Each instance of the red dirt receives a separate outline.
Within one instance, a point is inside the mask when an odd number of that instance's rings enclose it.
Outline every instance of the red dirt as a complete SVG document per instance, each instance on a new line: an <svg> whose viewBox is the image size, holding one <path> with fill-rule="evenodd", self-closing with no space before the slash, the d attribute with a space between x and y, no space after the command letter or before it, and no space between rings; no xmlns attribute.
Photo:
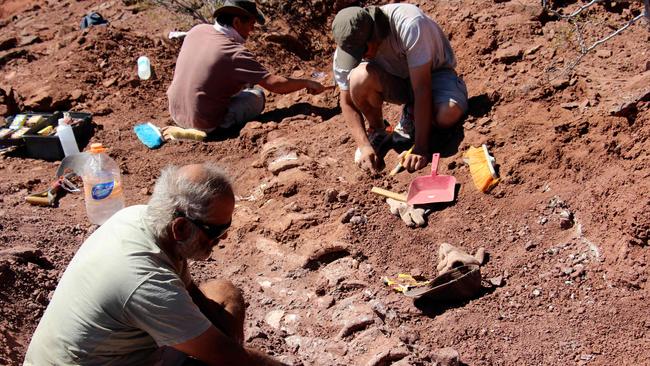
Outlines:
<svg viewBox="0 0 650 366"><path fill-rule="evenodd" d="M179 43L164 39L168 29L186 30L191 21L158 8L127 7L118 1L63 1L38 6L8 1L0 3L2 38L38 36L40 41L14 48L27 52L0 65L3 89L15 89L21 106L49 110L70 108L94 113L98 126L91 142L102 142L121 166L128 205L145 203L160 169L170 163L218 161L233 175L240 200L233 221L234 231L208 262L194 263L193 275L201 281L215 276L231 279L244 290L248 304L247 342L295 364L364 364L389 348L395 352L385 357L407 364L432 364L440 348L453 347L467 365L650 364L647 267L650 226L650 68L647 48L650 32L645 19L597 49L611 52L590 53L569 77L547 81L550 62L570 62L575 56L568 23L542 15L537 1L480 1L416 2L448 32L472 99L471 110L462 127L440 134L438 149L442 154L439 172L455 175L461 186L456 203L432 211L426 228L410 229L389 213L387 205L367 191L374 185L404 192L411 175L366 177L351 161L355 146L337 109L337 93L269 95L266 113L235 137L221 141L168 143L156 151L147 150L131 131L136 122L150 121L158 125L169 124L165 91L171 80ZM96 228L86 220L82 196L67 194L56 208L34 207L23 202L27 193L45 189L59 164L9 155L0 158L0 364L20 364L32 333L64 268L80 244ZM271 21L247 44L271 70L300 78L321 70L330 84L332 41L327 32L334 12L333 1L267 2L264 8ZM504 284L469 302L445 308L419 307L384 287L380 277L401 272L434 274L439 243L448 242L473 251L483 245L491 256L482 270L484 278L502 277ZM497 160L502 180L488 195L476 191L461 157L466 148L486 143ZM596 8L588 13L591 21L621 24L634 15L632 4L628 10ZM297 153L301 165L274 176L265 165L290 150ZM112 25L78 31L80 18L90 10L99 11ZM143 54L150 56L156 77L144 82L136 78L135 59ZM365 328L339 338L340 329L366 318ZM310 260L321 248L340 248L319 262ZM401 108L386 106L386 119L397 122ZM355 207L357 223L342 223L340 217ZM562 228L561 216L570 211L574 220ZM390 151L386 164L393 167L398 155ZM611 32L605 25L589 32ZM619 117L610 112L625 105Z"/></svg>

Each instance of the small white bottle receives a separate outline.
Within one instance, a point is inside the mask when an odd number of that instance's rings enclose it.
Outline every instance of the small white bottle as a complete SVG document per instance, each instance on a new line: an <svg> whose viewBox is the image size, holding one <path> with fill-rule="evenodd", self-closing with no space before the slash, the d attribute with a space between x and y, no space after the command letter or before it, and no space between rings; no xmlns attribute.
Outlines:
<svg viewBox="0 0 650 366"><path fill-rule="evenodd" d="M145 56L140 56L137 61L137 65L138 73L139 78L143 80L148 80L151 76L151 69L150 60Z"/></svg>
<svg viewBox="0 0 650 366"><path fill-rule="evenodd" d="M90 155L83 169L82 177L84 186L85 204L89 220L94 224L101 225L106 221L115 213L123 208L125 204L120 171L118 164L105 153L105 149L101 143L95 143L91 145Z"/></svg>
<svg viewBox="0 0 650 366"><path fill-rule="evenodd" d="M71 119L68 113L64 113L64 118L58 119L57 136L58 136L63 150L66 157L73 154L78 154L79 152L78 146L71 126L70 125Z"/></svg>

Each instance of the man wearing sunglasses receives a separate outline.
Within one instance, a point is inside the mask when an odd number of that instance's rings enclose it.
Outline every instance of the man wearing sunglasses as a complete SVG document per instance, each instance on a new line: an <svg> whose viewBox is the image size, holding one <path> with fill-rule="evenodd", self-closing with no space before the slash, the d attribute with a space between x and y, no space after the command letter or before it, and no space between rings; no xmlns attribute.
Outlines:
<svg viewBox="0 0 650 366"><path fill-rule="evenodd" d="M231 183L222 170L214 165L207 163L164 168L148 204L128 207L115 214L83 243L68 266L33 336L26 355L25 365L61 365L65 364L128 365L150 364L163 365L283 365L266 354L243 347L245 307L241 291L228 281L213 280L198 286L192 280L188 267L188 260L206 260L219 241L225 239L231 223L235 201Z"/></svg>
<svg viewBox="0 0 650 366"><path fill-rule="evenodd" d="M430 135L434 128L450 128L458 122L467 110L467 89L462 79L455 73L456 60L450 44L442 29L415 5L398 3L365 8L349 7L342 10L335 17L332 27L334 39L337 44L333 66L335 78L340 90L340 106L358 147L355 156L355 162L371 172L383 169L383 154L389 141L404 142L414 146L412 153L404 158L401 164L410 171L419 170L428 165ZM402 117L390 139L382 115L383 102L403 105ZM364 116L368 123L368 134L365 129Z"/></svg>

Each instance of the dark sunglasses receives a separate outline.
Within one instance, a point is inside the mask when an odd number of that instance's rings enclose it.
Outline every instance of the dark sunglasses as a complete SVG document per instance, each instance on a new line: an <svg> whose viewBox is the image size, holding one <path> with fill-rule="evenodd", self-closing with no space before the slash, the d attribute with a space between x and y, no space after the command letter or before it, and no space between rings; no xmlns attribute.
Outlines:
<svg viewBox="0 0 650 366"><path fill-rule="evenodd" d="M232 223L232 220L225 224L215 225L207 224L199 220L190 218L184 214L180 212L176 212L176 217L182 217L189 221L202 230L206 235L206 236L212 240L217 239L224 235L230 227Z"/></svg>

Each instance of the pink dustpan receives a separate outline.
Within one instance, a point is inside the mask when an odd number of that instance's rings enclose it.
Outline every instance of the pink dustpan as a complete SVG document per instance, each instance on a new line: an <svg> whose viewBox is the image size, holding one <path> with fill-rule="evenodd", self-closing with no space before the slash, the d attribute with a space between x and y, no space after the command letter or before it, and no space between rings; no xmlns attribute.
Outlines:
<svg viewBox="0 0 650 366"><path fill-rule="evenodd" d="M437 170L439 159L439 153L434 153L432 157L431 166L431 175L419 177L412 181L409 187L407 199L407 203L411 205L425 204L439 202L448 202L454 200L456 179L452 176L444 175L438 175Z"/></svg>

